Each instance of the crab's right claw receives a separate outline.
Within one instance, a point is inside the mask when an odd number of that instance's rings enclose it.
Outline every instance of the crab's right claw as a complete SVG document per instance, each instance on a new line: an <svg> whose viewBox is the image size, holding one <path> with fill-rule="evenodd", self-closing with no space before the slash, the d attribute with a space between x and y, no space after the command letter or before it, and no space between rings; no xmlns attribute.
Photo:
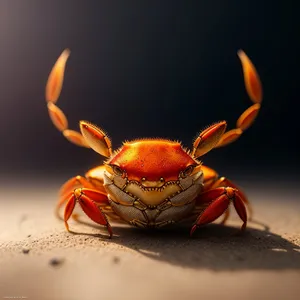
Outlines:
<svg viewBox="0 0 300 300"><path fill-rule="evenodd" d="M261 103L263 95L261 82L258 74L255 67L249 58L243 50L239 50L238 55L241 61L243 71L245 87L250 99L255 103L244 111L238 119L236 124L236 128L226 132L219 141L216 147L222 147L227 145L233 142L239 138L245 130L251 126L256 118L261 107Z"/></svg>

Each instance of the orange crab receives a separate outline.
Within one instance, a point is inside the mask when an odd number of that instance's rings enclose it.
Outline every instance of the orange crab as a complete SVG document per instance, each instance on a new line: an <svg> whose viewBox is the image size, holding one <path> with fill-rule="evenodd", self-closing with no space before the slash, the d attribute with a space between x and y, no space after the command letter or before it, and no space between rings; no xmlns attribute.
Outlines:
<svg viewBox="0 0 300 300"><path fill-rule="evenodd" d="M80 127L81 133L68 129L68 123L64 114L55 104L59 97L63 82L65 67L70 51L65 49L56 62L49 76L46 88L46 97L50 117L54 124L70 142L80 146L91 148L102 156L108 158L103 164L88 171L84 177L79 175L72 178L63 185L60 192L60 198L56 208L57 215L61 207L65 204L64 217L65 226L69 232L68 221L72 214L77 202L87 216L96 223L106 226L111 238L113 234L109 220L128 223L135 226L147 228L156 228L188 219L193 222L190 233L191 236L199 226L212 222L224 214L223 223L227 220L229 213L229 207L232 202L243 223L241 230L245 230L247 223L247 207L251 215L251 207L244 193L233 183L225 177L219 177L216 171L202 164L199 158L214 148L222 147L238 139L241 135L252 123L258 114L262 97L262 89L259 77L253 64L242 50L237 51L242 64L245 84L249 97L255 103L241 114L237 122L236 128L226 132L226 122L222 121L214 124L201 132L194 142L191 150L186 149L178 142L165 139L149 138L135 140L126 142L117 150L113 151L110 139L102 129L86 121L80 121Z"/></svg>

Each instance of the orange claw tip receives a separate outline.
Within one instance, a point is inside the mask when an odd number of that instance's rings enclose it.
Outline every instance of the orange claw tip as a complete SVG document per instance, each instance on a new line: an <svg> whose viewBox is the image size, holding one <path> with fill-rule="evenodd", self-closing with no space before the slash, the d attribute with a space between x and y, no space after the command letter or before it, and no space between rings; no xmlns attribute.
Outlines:
<svg viewBox="0 0 300 300"><path fill-rule="evenodd" d="M244 131L245 130L251 126L251 125L254 121L258 113L261 106L260 103L256 103L250 107L241 115L237 121L237 127Z"/></svg>
<svg viewBox="0 0 300 300"><path fill-rule="evenodd" d="M58 130L63 131L68 128L68 122L66 117L62 111L54 104L51 102L47 103L49 115L53 123L57 128Z"/></svg>
<svg viewBox="0 0 300 300"><path fill-rule="evenodd" d="M46 101L49 102L56 103L59 97L62 88L64 75L65 67L68 58L70 54L70 50L69 49L65 49L59 57L53 67L49 75L46 87Z"/></svg>
<svg viewBox="0 0 300 300"><path fill-rule="evenodd" d="M260 79L255 67L249 58L243 50L239 50L237 53L241 61L244 75L244 80L246 89L249 96L251 100L255 103L260 103L262 100L262 88Z"/></svg>
<svg viewBox="0 0 300 300"><path fill-rule="evenodd" d="M86 142L84 138L79 132L72 130L67 129L63 131L63 135L71 142L79 146L83 147L90 148L88 144Z"/></svg>

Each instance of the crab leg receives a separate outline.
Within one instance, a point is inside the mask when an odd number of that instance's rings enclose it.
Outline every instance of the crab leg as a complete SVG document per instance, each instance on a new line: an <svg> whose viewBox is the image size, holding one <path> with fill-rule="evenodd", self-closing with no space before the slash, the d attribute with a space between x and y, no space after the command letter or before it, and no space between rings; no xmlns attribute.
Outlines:
<svg viewBox="0 0 300 300"><path fill-rule="evenodd" d="M232 201L239 216L243 222L241 229L241 232L245 230L247 223L247 212L239 191L233 188L229 187L219 187L202 193L197 201L200 204L208 204L208 206L201 212L191 230L190 235L192 236L196 229L202 225L210 223L214 221L224 213L225 213L229 206Z"/></svg>
<svg viewBox="0 0 300 300"><path fill-rule="evenodd" d="M251 204L244 193L242 191L238 186L231 181L225 177L220 177L222 178L217 179L215 183L213 184L212 188L223 187L231 187L239 191L239 194L242 200L246 206L248 210L249 214L248 219L251 220L253 215L253 209ZM224 224L229 216L229 208L227 211L227 215L225 215L224 220L220 223L223 223Z"/></svg>
<svg viewBox="0 0 300 300"><path fill-rule="evenodd" d="M81 187L93 189L95 188L87 179L79 175L70 179L61 187L60 192L60 198L57 204L55 209L55 213L58 218L60 218L59 213L60 208L67 202L70 194L73 191L77 188Z"/></svg>
<svg viewBox="0 0 300 300"><path fill-rule="evenodd" d="M253 64L243 50L239 50L238 55L241 61L242 65L246 90L250 98L254 104L243 112L237 121L235 129L230 130L225 133L219 141L215 148L225 146L237 140L246 129L251 126L259 112L261 106L262 96L262 88L259 76Z"/></svg>
<svg viewBox="0 0 300 300"><path fill-rule="evenodd" d="M106 216L98 205L102 204L108 205L108 201L106 195L96 190L85 188L81 188L77 189L69 195L65 209L64 218L66 229L70 232L69 228L68 221L75 207L76 201L80 205L82 209L91 220L101 225L106 226L108 231L111 239L113 233L111 227L108 221Z"/></svg>
<svg viewBox="0 0 300 300"><path fill-rule="evenodd" d="M222 185L223 184L217 184L219 181L219 177L218 173L214 170L206 166L202 165L201 168L203 170L204 176L204 191L208 191L209 190L213 187L215 188L217 187L221 187ZM224 214L224 218L223 219L220 223L224 225L228 219L230 215L230 211L229 207L228 207ZM236 188L235 186L231 186L231 187ZM225 184L222 186L226 186L226 184Z"/></svg>
<svg viewBox="0 0 300 300"><path fill-rule="evenodd" d="M206 191L219 187L230 187L235 189L238 190L241 198L245 204L247 208L249 213L249 218L247 219L251 220L252 219L253 211L251 204L246 196L238 186L231 181L225 177L219 177L218 173L214 170L206 166L202 165L201 168L204 174L204 191ZM225 213L224 218L221 222L221 224L225 224L230 214L230 212L229 208L228 208Z"/></svg>
<svg viewBox="0 0 300 300"><path fill-rule="evenodd" d="M94 188L94 187L85 177L78 175L68 180L61 188L59 193L62 196L72 191L77 187Z"/></svg>

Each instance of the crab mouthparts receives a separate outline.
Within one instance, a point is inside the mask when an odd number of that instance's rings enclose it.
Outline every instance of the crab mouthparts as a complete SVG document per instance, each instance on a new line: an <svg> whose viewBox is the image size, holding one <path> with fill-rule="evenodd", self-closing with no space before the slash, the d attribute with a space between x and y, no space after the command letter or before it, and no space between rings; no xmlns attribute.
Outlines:
<svg viewBox="0 0 300 300"><path fill-rule="evenodd" d="M144 189L148 190L146 189L158 189L164 186L165 182L163 178L159 179L161 180L153 181L147 180L144 178L143 177L141 181L141 185Z"/></svg>
<svg viewBox="0 0 300 300"><path fill-rule="evenodd" d="M182 190L179 185L175 182L167 182L158 186L153 184L152 186L145 186L142 184L135 182L129 182L123 191L137 199L138 199L145 204L149 206L154 206L158 205L164 201L168 198L173 196L181 192Z"/></svg>

